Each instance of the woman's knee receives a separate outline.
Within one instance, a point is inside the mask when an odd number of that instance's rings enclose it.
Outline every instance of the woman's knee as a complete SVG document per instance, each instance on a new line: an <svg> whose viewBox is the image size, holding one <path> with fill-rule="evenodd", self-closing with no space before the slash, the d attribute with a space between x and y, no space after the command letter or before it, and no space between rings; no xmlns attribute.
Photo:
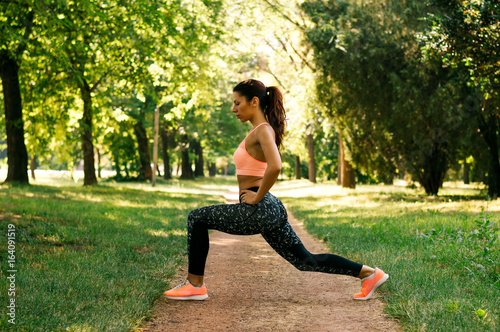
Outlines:
<svg viewBox="0 0 500 332"><path fill-rule="evenodd" d="M314 257L313 255L308 255L307 257L296 260L298 261L294 265L298 270L303 271L315 271L318 267L319 265L317 261Z"/></svg>
<svg viewBox="0 0 500 332"><path fill-rule="evenodd" d="M292 265L298 270L304 272L308 271L312 271L311 267L310 266L305 264L301 262L293 264Z"/></svg>
<svg viewBox="0 0 500 332"><path fill-rule="evenodd" d="M188 215L187 224L188 228L192 228L200 219L198 215L197 210L192 210Z"/></svg>

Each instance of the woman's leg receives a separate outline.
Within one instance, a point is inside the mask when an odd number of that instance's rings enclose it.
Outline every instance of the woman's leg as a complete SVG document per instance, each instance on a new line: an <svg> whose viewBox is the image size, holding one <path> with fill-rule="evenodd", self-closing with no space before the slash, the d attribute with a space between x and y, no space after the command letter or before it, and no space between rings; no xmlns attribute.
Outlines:
<svg viewBox="0 0 500 332"><path fill-rule="evenodd" d="M305 248L301 242L289 245L291 236L298 238L288 222L286 224L272 232L261 234L274 250L299 270L304 271L322 272L326 273L347 275L355 277L359 277L364 266L340 256L332 254L312 254ZM365 266L365 270L372 269Z"/></svg>
<svg viewBox="0 0 500 332"><path fill-rule="evenodd" d="M203 283L203 278L206 260L209 250L209 241L208 230L213 229L232 234L239 235L250 235L262 233L261 225L257 222L253 222L252 218L256 213L258 209L258 205L241 204L218 205L210 206L191 211L188 217L188 221L187 225L188 231L188 255L189 259L188 276L188 280L195 286Z"/></svg>
<svg viewBox="0 0 500 332"><path fill-rule="evenodd" d="M298 269L302 271L309 271L348 275L358 277L362 274L369 272L373 273L373 269L340 256L332 254L311 254L303 245L289 223L288 223L286 210L281 202L275 197L275 204L279 206L281 214L280 226L268 232L262 234L264 238L274 250Z"/></svg>
<svg viewBox="0 0 500 332"><path fill-rule="evenodd" d="M263 232L262 235L275 251L301 271L312 271L348 275L362 279L362 287L361 292L354 295L354 299L359 300L367 300L371 298L375 290L385 283L389 276L383 271L379 269L374 269L368 266L357 263L340 256L331 254L312 254L306 250L288 222L286 211L282 203L276 199L282 211L282 219L279 227L268 232Z"/></svg>

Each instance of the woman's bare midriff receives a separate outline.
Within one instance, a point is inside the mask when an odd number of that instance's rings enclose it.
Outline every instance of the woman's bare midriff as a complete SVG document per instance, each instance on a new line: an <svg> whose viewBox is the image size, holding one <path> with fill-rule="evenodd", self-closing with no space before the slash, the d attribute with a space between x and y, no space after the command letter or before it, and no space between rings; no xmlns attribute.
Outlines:
<svg viewBox="0 0 500 332"><path fill-rule="evenodd" d="M263 178L261 177L254 176L238 175L237 178L239 186L239 193L241 196L242 191L253 187L260 187Z"/></svg>

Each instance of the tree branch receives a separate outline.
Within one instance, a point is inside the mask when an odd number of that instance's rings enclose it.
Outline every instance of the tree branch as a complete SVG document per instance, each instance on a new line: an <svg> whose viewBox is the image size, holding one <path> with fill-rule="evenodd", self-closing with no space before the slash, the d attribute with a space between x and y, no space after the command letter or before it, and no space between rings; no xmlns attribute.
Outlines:
<svg viewBox="0 0 500 332"><path fill-rule="evenodd" d="M101 83L107 76L112 70L109 70L109 71L102 75L97 82L93 83L92 87L90 89L91 94L93 92L99 87Z"/></svg>
<svg viewBox="0 0 500 332"><path fill-rule="evenodd" d="M14 53L15 57L18 58L25 51L30 34L31 36L34 17L34 10L31 10L27 15L25 21L25 31L22 39L15 52Z"/></svg>
<svg viewBox="0 0 500 332"><path fill-rule="evenodd" d="M287 20L298 27L300 30L304 31L305 29L302 25L292 19L287 15L279 10L278 6L277 6L269 1L267 0L262 0L266 3L276 12L281 15Z"/></svg>
<svg viewBox="0 0 500 332"><path fill-rule="evenodd" d="M294 47L292 43L290 42L289 44L292 49L300 58L304 64L314 72L316 71L308 62Z"/></svg>

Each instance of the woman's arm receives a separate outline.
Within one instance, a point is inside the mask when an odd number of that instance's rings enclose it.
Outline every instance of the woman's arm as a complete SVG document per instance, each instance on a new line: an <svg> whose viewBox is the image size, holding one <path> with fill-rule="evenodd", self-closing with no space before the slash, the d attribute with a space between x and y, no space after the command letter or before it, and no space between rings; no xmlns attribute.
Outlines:
<svg viewBox="0 0 500 332"><path fill-rule="evenodd" d="M266 125L257 129L257 141L261 147L267 163L267 167L257 193L251 191L245 190L242 192L246 195L244 202L253 205L258 203L269 191L275 183L280 173L282 165L280 154L275 142L275 133L271 126Z"/></svg>

